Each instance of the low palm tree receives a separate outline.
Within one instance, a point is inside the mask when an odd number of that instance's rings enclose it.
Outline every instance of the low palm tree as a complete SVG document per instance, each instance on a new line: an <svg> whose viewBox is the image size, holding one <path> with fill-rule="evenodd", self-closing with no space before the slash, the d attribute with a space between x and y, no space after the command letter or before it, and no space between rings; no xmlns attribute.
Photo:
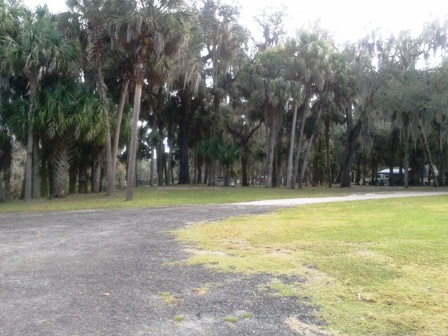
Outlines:
<svg viewBox="0 0 448 336"><path fill-rule="evenodd" d="M64 197L66 194L66 179L69 166L74 158L76 141L90 141L103 137L106 130L104 127L104 114L101 113L101 105L100 100L89 91L87 87L75 82L69 78L62 78L52 77L48 86L43 86L36 100L36 117L34 123L36 129L45 130L44 135L52 148L51 155L53 174L52 188L54 197Z"/></svg>

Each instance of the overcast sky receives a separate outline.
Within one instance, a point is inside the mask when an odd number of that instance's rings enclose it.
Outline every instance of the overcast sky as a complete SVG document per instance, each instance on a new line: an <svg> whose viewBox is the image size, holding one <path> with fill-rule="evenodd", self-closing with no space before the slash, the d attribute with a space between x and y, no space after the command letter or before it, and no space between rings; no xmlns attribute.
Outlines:
<svg viewBox="0 0 448 336"><path fill-rule="evenodd" d="M236 2L241 6L244 23L255 33L256 27L251 19L263 9L272 4L283 4L287 6L290 17L288 24L289 31L293 34L296 27L300 27L320 18L322 27L328 28L340 43L346 40L355 41L374 28L379 27L387 31L392 31L396 32L409 29L419 33L424 23L435 17L448 19L448 0L427 0L423 1L401 0L377 0L373 1L353 0L322 0L318 1L304 0L241 0ZM65 10L65 0L25 0L26 4L33 8L38 4L47 3L51 11L58 12Z"/></svg>

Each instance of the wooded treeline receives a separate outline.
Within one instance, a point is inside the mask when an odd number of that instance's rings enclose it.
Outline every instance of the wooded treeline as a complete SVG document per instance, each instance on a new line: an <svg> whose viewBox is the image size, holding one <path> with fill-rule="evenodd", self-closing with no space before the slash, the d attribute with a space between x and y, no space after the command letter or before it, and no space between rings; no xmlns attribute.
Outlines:
<svg viewBox="0 0 448 336"><path fill-rule="evenodd" d="M193 4L183 0L67 0L68 12L54 15L45 7L30 10L15 0L0 0L0 201L22 196L25 201L41 197L63 197L69 193L105 192L108 196L114 195L120 169L126 169L127 200L132 200L138 161L149 160L156 163L150 174L149 183L161 185L198 183L213 186L236 177L244 187L258 182L273 187L302 188L304 183L349 186L354 182L362 184L367 177L374 179L378 170L385 167L400 167L403 173L398 183L422 185L426 167L438 167L434 185L446 185L448 130L448 65L446 61L448 21L436 20L427 23L418 37L404 32L384 38L378 28L352 44L338 45L332 39L331 34L317 25L299 29L294 37L287 36L283 25L284 9L260 12L256 18L263 40L255 41L241 22L238 8L215 0L202 0ZM15 192L11 181L15 180L13 167L21 167L22 188Z"/></svg>

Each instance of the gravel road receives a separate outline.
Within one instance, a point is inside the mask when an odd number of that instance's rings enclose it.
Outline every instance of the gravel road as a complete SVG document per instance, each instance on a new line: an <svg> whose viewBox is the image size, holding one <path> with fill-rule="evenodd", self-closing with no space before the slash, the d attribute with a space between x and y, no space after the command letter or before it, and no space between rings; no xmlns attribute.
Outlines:
<svg viewBox="0 0 448 336"><path fill-rule="evenodd" d="M64 212L60 213L0 213L0 335L8 336L93 335L208 335L328 335L319 327L324 323L315 319L312 303L293 298L274 297L258 288L271 282L271 276L265 275L247 277L233 274L220 274L199 266L192 267L175 263L188 258L188 253L174 239L170 231L198 221L212 221L245 214L263 214L285 206L330 201L326 199L301 199L208 206L187 206L133 210ZM331 201L349 201L385 197L422 196L414 192L397 192L335 198ZM283 281L302 282L300 278L284 278ZM446 190L436 194L448 194Z"/></svg>

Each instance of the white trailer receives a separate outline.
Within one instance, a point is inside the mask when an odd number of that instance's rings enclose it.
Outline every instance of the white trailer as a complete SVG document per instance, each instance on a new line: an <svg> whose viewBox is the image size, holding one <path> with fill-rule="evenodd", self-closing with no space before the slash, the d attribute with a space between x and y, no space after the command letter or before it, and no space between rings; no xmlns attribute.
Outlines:
<svg viewBox="0 0 448 336"><path fill-rule="evenodd" d="M378 172L376 178L375 184L377 185L384 186L389 186L390 176L390 170L391 169L387 168ZM400 168L398 167L394 167L393 170L392 180L394 181L394 185L398 184L400 180ZM403 177L404 179L404 170L402 170Z"/></svg>

